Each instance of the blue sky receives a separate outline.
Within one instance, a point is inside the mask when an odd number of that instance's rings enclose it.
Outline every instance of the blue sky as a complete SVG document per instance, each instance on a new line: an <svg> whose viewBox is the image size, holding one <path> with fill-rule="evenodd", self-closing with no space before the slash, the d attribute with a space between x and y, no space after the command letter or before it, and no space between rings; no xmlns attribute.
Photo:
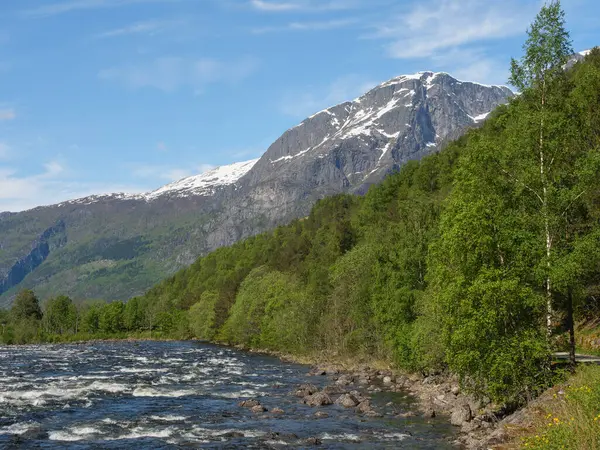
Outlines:
<svg viewBox="0 0 600 450"><path fill-rule="evenodd" d="M534 0L145 0L1 0L0 5L0 211L16 211L95 193L146 191L210 167L258 157L285 130L320 109L356 97L371 87L397 75L424 70L447 71L460 79L505 84L510 56L519 56L526 28L543 2ZM600 44L600 4L595 0L567 0L563 4L576 51Z"/></svg>

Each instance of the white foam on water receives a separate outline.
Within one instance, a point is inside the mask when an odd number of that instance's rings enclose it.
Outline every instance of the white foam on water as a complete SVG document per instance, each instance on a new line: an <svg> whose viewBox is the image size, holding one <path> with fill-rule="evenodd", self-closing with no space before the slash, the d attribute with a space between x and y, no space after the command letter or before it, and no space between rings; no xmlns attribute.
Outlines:
<svg viewBox="0 0 600 450"><path fill-rule="evenodd" d="M325 433L319 437L323 440L346 441L357 442L361 442L360 436L359 436L355 434L346 433L340 434L335 434Z"/></svg>
<svg viewBox="0 0 600 450"><path fill-rule="evenodd" d="M173 422L184 421L189 418L185 416L169 415L153 415L148 418L152 420L158 421Z"/></svg>
<svg viewBox="0 0 600 450"><path fill-rule="evenodd" d="M249 438L256 438L261 437L266 435L266 432L258 430L227 429L222 429L218 430L206 428L198 426L193 426L192 432L197 436L198 434L204 437L220 437L226 435L230 433L242 433L244 437Z"/></svg>
<svg viewBox="0 0 600 450"><path fill-rule="evenodd" d="M91 426L80 426L78 427L72 427L65 430L51 431L49 433L49 439L55 441L73 441L88 440L91 436L103 433L98 429Z"/></svg>
<svg viewBox="0 0 600 450"><path fill-rule="evenodd" d="M16 423L6 427L0 428L0 435L20 435L24 434L33 429L38 428L40 424L36 422L23 422L21 423Z"/></svg>
<svg viewBox="0 0 600 450"><path fill-rule="evenodd" d="M135 397L175 397L173 398L188 396L196 395L198 393L193 390L161 390L149 387L136 387L132 394Z"/></svg>
<svg viewBox="0 0 600 450"><path fill-rule="evenodd" d="M166 438L171 437L176 430L172 427L161 429L149 429L142 427L133 428L128 434L119 436L118 439L128 439L151 438Z"/></svg>
<svg viewBox="0 0 600 450"><path fill-rule="evenodd" d="M402 440L406 439L407 438L411 436L403 433L376 433L376 435L387 439Z"/></svg>
<svg viewBox="0 0 600 450"><path fill-rule="evenodd" d="M235 392L215 392L210 394L217 397L234 399L244 397L248 397L265 396L265 393L257 390L249 389L245 389Z"/></svg>
<svg viewBox="0 0 600 450"><path fill-rule="evenodd" d="M118 371L122 373L163 373L168 372L169 369L165 368L138 368L124 367L120 367L119 366Z"/></svg>

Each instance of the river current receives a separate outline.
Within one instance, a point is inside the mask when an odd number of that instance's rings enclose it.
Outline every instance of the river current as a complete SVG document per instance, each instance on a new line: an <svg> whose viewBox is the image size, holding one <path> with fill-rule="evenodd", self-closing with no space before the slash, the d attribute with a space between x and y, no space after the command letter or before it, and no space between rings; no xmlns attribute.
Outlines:
<svg viewBox="0 0 600 450"><path fill-rule="evenodd" d="M115 342L59 345L0 347L0 448L85 449L257 448L310 448L307 438L318 438L323 442L318 448L341 449L392 448L421 449L451 449L452 428L444 419L398 418L399 413L416 410L411 397L401 393L373 393L372 402L384 417L364 417L337 405L315 408L303 405L290 393L300 384L309 382L321 387L333 382L327 377L307 377L310 367L283 362L275 358L197 342ZM258 398L269 411L258 414L237 406L241 399ZM328 418L316 418L315 410L327 411ZM283 409L284 414L272 414L270 410L275 407Z"/></svg>

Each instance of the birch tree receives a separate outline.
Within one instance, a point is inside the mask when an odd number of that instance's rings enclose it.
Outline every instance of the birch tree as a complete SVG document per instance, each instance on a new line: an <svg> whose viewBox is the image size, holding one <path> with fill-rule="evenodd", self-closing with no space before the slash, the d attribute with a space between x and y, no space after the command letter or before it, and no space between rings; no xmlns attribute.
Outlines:
<svg viewBox="0 0 600 450"><path fill-rule="evenodd" d="M524 55L520 61L511 60L511 74L509 82L522 92L526 91L537 99L537 142L535 150L538 156L539 168L539 181L536 186L526 185L527 189L538 200L543 223L546 266L545 284L546 302L546 323L548 338L552 333L553 303L551 272L553 245L553 231L551 227L551 201L550 194L552 181L550 174L554 159L547 145L546 135L548 126L548 103L549 91L555 78L561 76L569 56L573 54L569 33L565 28L565 15L558 0L543 6L528 31L528 38L524 45Z"/></svg>

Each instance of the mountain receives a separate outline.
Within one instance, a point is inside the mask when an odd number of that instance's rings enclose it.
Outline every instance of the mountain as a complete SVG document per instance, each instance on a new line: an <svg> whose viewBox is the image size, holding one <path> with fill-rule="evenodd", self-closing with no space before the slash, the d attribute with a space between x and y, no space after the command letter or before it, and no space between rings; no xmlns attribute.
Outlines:
<svg viewBox="0 0 600 450"><path fill-rule="evenodd" d="M459 81L446 73L421 72L395 78L376 87L357 99L334 106L317 113L287 131L269 147L260 159L221 167L197 176L189 177L145 194L118 194L86 197L19 213L0 213L0 304L8 305L18 288L34 288L42 298L62 293L78 298L124 299L139 294L162 278L189 264L206 252L305 215L319 198L343 192L360 194L408 161L436 151L446 142L459 136L469 128L478 126L495 107L508 101L513 95L509 88Z"/></svg>

